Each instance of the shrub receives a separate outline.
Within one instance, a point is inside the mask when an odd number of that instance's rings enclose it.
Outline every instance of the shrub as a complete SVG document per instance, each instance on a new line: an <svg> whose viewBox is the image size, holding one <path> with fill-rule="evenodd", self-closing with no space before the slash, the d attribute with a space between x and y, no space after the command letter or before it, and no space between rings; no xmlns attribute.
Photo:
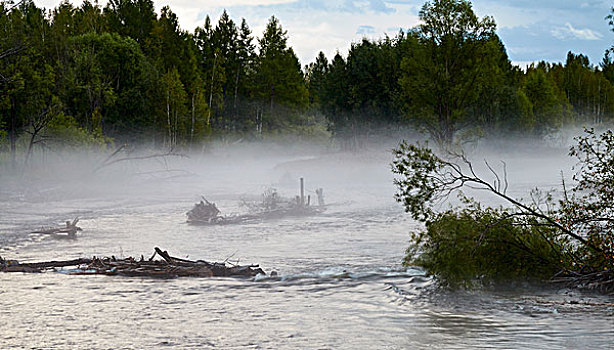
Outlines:
<svg viewBox="0 0 614 350"><path fill-rule="evenodd" d="M392 169L397 176L395 183L399 190L395 197L415 219L424 223L427 230L413 235L404 263L421 265L448 286L471 285L475 282L497 282L513 279L546 279L556 275L560 281L614 293L614 203L614 133L609 130L597 135L593 129L586 129L584 135L577 138L577 145L571 148L570 155L579 158L578 171L574 177L575 184L569 192L563 183L564 198L556 202L549 193L542 193L537 190L531 193L532 202L526 203L506 195L507 181L504 174L499 176L487 162L486 166L494 179L488 181L478 175L470 161L462 154L447 154L452 161L440 157L427 147L403 143L396 149ZM485 190L511 204L508 208L483 208L471 198L464 198L465 207L439 212L435 208L452 193L467 185Z"/></svg>
<svg viewBox="0 0 614 350"><path fill-rule="evenodd" d="M412 243L408 249L404 263L422 266L438 278L441 284L452 287L464 286L469 287L482 284L489 284L519 279L532 280L548 278L564 268L566 241L560 239L554 229L537 225L534 219L527 219L511 216L509 210L488 208L481 208L478 203L473 202L467 207L460 210L450 210L437 214L435 218L426 223L426 230L412 235Z"/></svg>

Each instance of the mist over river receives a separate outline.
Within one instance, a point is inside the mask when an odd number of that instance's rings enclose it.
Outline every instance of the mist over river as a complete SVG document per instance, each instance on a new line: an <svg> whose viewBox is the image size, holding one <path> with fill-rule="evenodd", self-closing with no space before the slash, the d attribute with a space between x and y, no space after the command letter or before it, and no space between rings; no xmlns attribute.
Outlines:
<svg viewBox="0 0 614 350"><path fill-rule="evenodd" d="M374 146L362 152L342 153L319 147L222 146L204 154L119 162L92 172L104 157L70 155L27 170L23 176L0 174L0 256L22 262L58 260L97 256L149 257L156 246L178 257L259 265L268 274L276 270L277 277L235 278L189 278L161 279L112 276L78 276L60 272L36 274L0 273L0 349L433 349L493 348L498 349L612 349L614 342L614 300L610 297L565 289L515 285L494 291L442 291L422 269L401 266L411 231L421 229L395 201L390 146ZM203 195L225 214L246 213L241 200L259 200L264 190L273 186L281 196L292 197L299 193L299 178L304 177L306 190L313 202L316 188L323 188L327 209L321 215L218 226L187 225L185 214ZM547 188L560 184L560 170L568 171L571 163L564 149L541 153L488 155L493 160L506 159L512 196L520 197L535 185ZM82 229L75 240L30 233L42 226L56 226L79 216Z"/></svg>

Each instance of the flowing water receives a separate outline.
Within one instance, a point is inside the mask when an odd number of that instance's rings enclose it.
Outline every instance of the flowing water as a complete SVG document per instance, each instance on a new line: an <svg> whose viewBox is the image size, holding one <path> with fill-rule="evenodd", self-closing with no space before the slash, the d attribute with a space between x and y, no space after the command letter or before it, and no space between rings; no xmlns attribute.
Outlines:
<svg viewBox="0 0 614 350"><path fill-rule="evenodd" d="M462 349L471 348L524 349L612 349L614 342L614 300L609 297L553 288L541 289L520 285L497 291L442 291L420 268L404 268L401 263L411 230L420 229L394 200L389 151L373 151L363 154L324 153L320 151L277 153L260 150L235 152L216 151L206 156L145 162L122 162L92 174L87 164L50 170L19 178L4 176L0 190L0 256L25 262L114 255L118 257L151 255L155 245L178 257L259 265L268 273L275 270L279 276L248 279L222 278L190 278L162 279L109 276L77 276L59 272L38 274L0 273L0 349L133 349L156 348L191 349ZM293 196L298 193L298 177L305 177L307 194L314 196L315 189L322 186L328 206L324 214L312 217L292 218L223 226L192 226L185 223L185 214L203 194L226 214L245 212L240 200L255 200L271 185L282 195ZM75 240L28 233L43 226L57 225L78 216L83 231ZM536 182L556 185L558 172L554 167L552 176L526 177L517 192ZM544 161L536 158L522 170L531 169Z"/></svg>

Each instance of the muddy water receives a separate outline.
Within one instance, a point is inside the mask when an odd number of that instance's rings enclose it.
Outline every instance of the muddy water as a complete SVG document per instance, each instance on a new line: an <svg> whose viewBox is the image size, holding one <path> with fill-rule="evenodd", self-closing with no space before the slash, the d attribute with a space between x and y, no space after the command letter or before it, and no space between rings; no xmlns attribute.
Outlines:
<svg viewBox="0 0 614 350"><path fill-rule="evenodd" d="M92 174L85 172L70 175L51 169L38 177L4 178L0 194L0 255L6 258L29 261L98 256L149 256L156 245L177 256L245 264L258 263L267 272L278 271L278 277L258 277L254 279L160 279L99 276L74 276L63 273L25 274L0 274L0 349L132 349L155 348L192 349L371 349L452 348L545 349L610 348L614 342L614 311L612 298L562 289L540 289L519 285L498 291L444 292L419 269L400 266L410 230L419 228L393 199L394 189L389 171L390 153L376 151L365 154L327 154L322 152L259 156L222 153L158 163L129 163ZM243 212L240 200L256 200L262 191L272 185L283 195L292 196L297 193L299 176L305 176L308 195L323 186L329 207L323 215L305 218L291 218L233 226L194 227L185 223L185 213L203 194L227 214ZM76 239L61 239L27 233L32 230L79 216L83 233ZM533 177L536 181L550 184L552 177Z"/></svg>

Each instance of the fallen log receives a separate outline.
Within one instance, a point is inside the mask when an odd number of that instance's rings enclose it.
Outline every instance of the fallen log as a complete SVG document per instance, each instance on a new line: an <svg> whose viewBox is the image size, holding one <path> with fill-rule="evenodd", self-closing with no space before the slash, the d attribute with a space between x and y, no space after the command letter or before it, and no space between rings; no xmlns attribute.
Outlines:
<svg viewBox="0 0 614 350"><path fill-rule="evenodd" d="M64 261L54 261L31 263L19 263L13 260L14 263L7 263L8 267L13 267L18 266L22 267L42 270L51 268L55 268L71 266L76 266L80 265L89 264L92 262L92 259L82 258L70 260ZM0 264L2 263L2 259L0 257Z"/></svg>
<svg viewBox="0 0 614 350"><path fill-rule="evenodd" d="M213 263L202 260L193 261L170 256L167 252L155 246L153 255L148 261L141 256L140 261L132 257L117 260L114 256L101 258L95 256L91 259L83 258L61 261L54 261L30 263L20 263L15 260L5 260L0 257L0 272L20 272L35 273L58 268L72 267L67 273L79 275L90 274L137 276L165 278L186 277L251 277L266 273L257 265L236 266L223 263ZM158 254L163 260L153 260Z"/></svg>
<svg viewBox="0 0 614 350"><path fill-rule="evenodd" d="M79 220L78 216L72 222L68 221L65 222L65 227L57 228L42 228L39 230L31 231L31 233L48 234L55 234L64 233L68 234L68 237L74 238L77 232L82 230L77 224Z"/></svg>

